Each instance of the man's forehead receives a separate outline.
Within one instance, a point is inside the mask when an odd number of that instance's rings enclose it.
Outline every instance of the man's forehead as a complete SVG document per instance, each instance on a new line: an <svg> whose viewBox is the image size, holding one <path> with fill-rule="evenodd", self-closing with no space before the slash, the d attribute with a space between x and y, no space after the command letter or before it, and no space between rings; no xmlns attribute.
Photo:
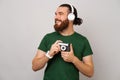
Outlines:
<svg viewBox="0 0 120 80"><path fill-rule="evenodd" d="M56 12L68 12L68 8L66 7L58 7Z"/></svg>

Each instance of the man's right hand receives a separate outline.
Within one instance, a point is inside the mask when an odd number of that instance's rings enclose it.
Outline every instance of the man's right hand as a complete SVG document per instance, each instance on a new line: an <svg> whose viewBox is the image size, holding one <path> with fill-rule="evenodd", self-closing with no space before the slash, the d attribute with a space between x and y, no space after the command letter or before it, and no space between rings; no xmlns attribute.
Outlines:
<svg viewBox="0 0 120 80"><path fill-rule="evenodd" d="M53 46L51 46L49 54L50 56L54 56L56 54L60 51L60 47L58 43L63 42L61 40L57 40L54 44L51 45Z"/></svg>

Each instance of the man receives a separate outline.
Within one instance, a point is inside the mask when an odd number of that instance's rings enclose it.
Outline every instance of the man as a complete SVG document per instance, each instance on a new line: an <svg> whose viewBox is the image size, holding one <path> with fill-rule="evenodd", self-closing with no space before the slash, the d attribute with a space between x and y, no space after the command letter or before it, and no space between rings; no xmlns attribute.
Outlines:
<svg viewBox="0 0 120 80"><path fill-rule="evenodd" d="M77 15L77 10L72 5L66 4L61 4L57 9L55 13L55 24L54 26L55 32L50 33L45 35L40 44L38 48L38 49L37 53L32 62L32 69L35 71L37 71L43 68L46 64L47 62L47 66L45 70L44 76L44 80L79 80L79 72L80 72L85 75L89 77L92 77L94 72L94 68L92 58L92 53L93 55L91 48L87 39L87 38L80 34L74 31L73 25L79 25L82 23L82 19L78 18ZM70 47L69 45L70 43Z"/></svg>

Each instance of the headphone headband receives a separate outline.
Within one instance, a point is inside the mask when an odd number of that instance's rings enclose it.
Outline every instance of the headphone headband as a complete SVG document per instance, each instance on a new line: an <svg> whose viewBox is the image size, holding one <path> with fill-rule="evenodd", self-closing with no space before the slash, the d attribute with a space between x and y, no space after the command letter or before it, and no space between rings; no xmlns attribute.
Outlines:
<svg viewBox="0 0 120 80"><path fill-rule="evenodd" d="M74 10L73 6L71 5L70 4L71 10L71 11L68 16L68 20L73 21L75 19Z"/></svg>
<svg viewBox="0 0 120 80"><path fill-rule="evenodd" d="M71 13L74 13L74 9L72 5L70 5L71 9Z"/></svg>

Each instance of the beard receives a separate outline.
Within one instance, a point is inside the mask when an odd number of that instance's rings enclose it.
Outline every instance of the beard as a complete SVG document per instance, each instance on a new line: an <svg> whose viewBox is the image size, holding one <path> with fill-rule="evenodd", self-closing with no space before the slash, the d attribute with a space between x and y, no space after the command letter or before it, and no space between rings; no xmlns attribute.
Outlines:
<svg viewBox="0 0 120 80"><path fill-rule="evenodd" d="M67 28L68 28L69 22L69 20L67 19L63 21L56 19L55 18L55 23L54 27L55 31L60 32L61 32ZM59 26L56 22L58 21L62 23L60 24Z"/></svg>

